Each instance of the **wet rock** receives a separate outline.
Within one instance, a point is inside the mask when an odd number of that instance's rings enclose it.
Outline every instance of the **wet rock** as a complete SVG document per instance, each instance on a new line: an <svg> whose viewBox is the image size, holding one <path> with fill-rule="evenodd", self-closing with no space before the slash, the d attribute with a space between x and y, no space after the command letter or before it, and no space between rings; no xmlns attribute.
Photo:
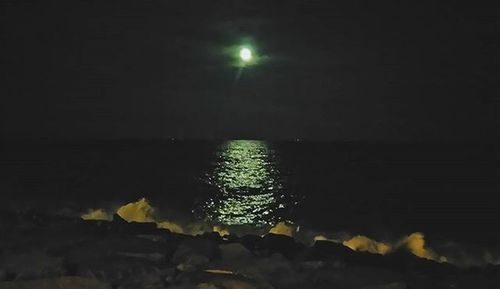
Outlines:
<svg viewBox="0 0 500 289"><path fill-rule="evenodd" d="M80 289L111 289L110 285L97 280L98 279L78 277L74 276L75 277L62 277L46 279L41 279L26 281L20 281L0 282L0 289L24 289L28 288L45 289L63 288Z"/></svg>

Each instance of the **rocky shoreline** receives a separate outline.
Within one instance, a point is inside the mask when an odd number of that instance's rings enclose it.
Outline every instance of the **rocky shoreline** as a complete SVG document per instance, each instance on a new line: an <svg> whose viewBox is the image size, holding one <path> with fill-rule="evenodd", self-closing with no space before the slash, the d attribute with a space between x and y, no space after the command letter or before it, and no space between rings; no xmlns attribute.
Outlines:
<svg viewBox="0 0 500 289"><path fill-rule="evenodd" d="M328 241L317 241L309 247L288 236L274 234L237 236L227 235L223 237L214 232L195 236L173 233L166 229L158 229L156 223L128 222L115 214L112 221L99 221L34 213L2 212L0 216L0 289L7 288L166 288L226 289L275 288L320 289L325 288L398 288L465 288L500 288L500 266L475 267L466 269L417 257L406 251L398 251L385 255L354 251L340 244Z"/></svg>

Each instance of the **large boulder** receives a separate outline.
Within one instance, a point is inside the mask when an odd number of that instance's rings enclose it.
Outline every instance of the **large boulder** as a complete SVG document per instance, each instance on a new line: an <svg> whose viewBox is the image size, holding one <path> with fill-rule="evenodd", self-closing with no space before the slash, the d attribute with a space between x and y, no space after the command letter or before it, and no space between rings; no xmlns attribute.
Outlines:
<svg viewBox="0 0 500 289"><path fill-rule="evenodd" d="M96 276L105 280L114 281L120 280L129 275L140 275L144 271L153 271L162 266L166 266L168 254L162 244L157 242L133 236L119 236L109 237L93 240L72 248L65 257L67 265L73 268L74 274L91 277Z"/></svg>
<svg viewBox="0 0 500 289"><path fill-rule="evenodd" d="M214 259L219 256L219 249L217 243L210 238L204 238L199 236L197 237L187 238L182 241L177 248L172 257L171 262L176 265L179 270L184 271L191 271L203 268L209 263L209 261Z"/></svg>
<svg viewBox="0 0 500 289"><path fill-rule="evenodd" d="M305 250L305 245L296 241L296 240L291 237L285 235L281 235L269 233L257 242L255 250L258 254L263 255L269 255L273 253L279 253L288 258L291 259L295 258L304 248Z"/></svg>
<svg viewBox="0 0 500 289"><path fill-rule="evenodd" d="M340 244L328 241L316 241L313 246L304 251L301 257L307 260L322 260L324 261L333 259L337 259L345 261L353 257L356 253L347 247Z"/></svg>
<svg viewBox="0 0 500 289"><path fill-rule="evenodd" d="M255 262L255 258L252 254L247 248L242 245L238 243L231 243L227 244L223 244L219 245L220 253L220 259L219 259L212 263L212 267L216 268L229 269L236 272L245 272L247 268L254 266Z"/></svg>
<svg viewBox="0 0 500 289"><path fill-rule="evenodd" d="M303 277L293 268L293 264L290 260L279 253L275 253L270 256L258 259L254 267L254 274L259 273L254 276L260 276L260 280L265 280L271 284L272 284L274 288L291 288L292 285L301 283Z"/></svg>
<svg viewBox="0 0 500 289"><path fill-rule="evenodd" d="M240 238L237 241L247 248L249 250L252 252L254 252L262 238L263 237L261 237L257 235L245 235Z"/></svg>
<svg viewBox="0 0 500 289"><path fill-rule="evenodd" d="M219 245L220 254L222 260L233 263L236 262L246 262L253 257L250 251L240 243L230 243L228 244L223 244Z"/></svg>
<svg viewBox="0 0 500 289"><path fill-rule="evenodd" d="M218 245L213 239L209 238L204 238L200 236L194 237L188 237L181 241L173 257L173 262L177 262L179 258L182 258L182 255L186 252L203 256L207 257L209 259L213 259L219 255L219 250Z"/></svg>
<svg viewBox="0 0 500 289"><path fill-rule="evenodd" d="M129 222L127 221L117 214L114 214L111 224L110 230L116 232L133 235L144 234L154 234L158 232L157 224L153 222Z"/></svg>

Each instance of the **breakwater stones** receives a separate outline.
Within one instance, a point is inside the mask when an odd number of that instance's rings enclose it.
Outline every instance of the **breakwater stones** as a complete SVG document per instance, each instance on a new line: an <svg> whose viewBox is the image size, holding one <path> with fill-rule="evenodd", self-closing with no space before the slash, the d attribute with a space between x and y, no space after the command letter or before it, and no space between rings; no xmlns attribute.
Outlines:
<svg viewBox="0 0 500 289"><path fill-rule="evenodd" d="M0 225L0 289L35 288L122 288L184 288L207 289L295 288L299 289L346 288L398 289L409 288L500 288L500 266L461 269L449 264L439 263L417 257L405 251L398 251L385 256L354 251L340 244L327 241L317 241L311 246L307 246L288 236L271 234L220 237L216 232L194 236L173 233L165 229L158 229L155 223L130 223L116 216L112 221L85 221L75 218L51 216L33 213L4 213Z"/></svg>

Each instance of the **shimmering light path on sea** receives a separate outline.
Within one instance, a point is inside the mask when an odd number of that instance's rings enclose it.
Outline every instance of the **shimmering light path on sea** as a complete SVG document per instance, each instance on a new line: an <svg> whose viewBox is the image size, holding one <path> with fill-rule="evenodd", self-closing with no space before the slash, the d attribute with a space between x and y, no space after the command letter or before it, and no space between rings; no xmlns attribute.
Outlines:
<svg viewBox="0 0 500 289"><path fill-rule="evenodd" d="M260 225L273 223L277 219L276 211L284 208L286 204L282 202L282 185L279 179L279 172L274 162L273 152L265 142L253 140L233 140L223 144L212 172L207 175L208 183L217 189L217 194L209 198L205 204L205 211L208 217L213 221L229 225Z"/></svg>

